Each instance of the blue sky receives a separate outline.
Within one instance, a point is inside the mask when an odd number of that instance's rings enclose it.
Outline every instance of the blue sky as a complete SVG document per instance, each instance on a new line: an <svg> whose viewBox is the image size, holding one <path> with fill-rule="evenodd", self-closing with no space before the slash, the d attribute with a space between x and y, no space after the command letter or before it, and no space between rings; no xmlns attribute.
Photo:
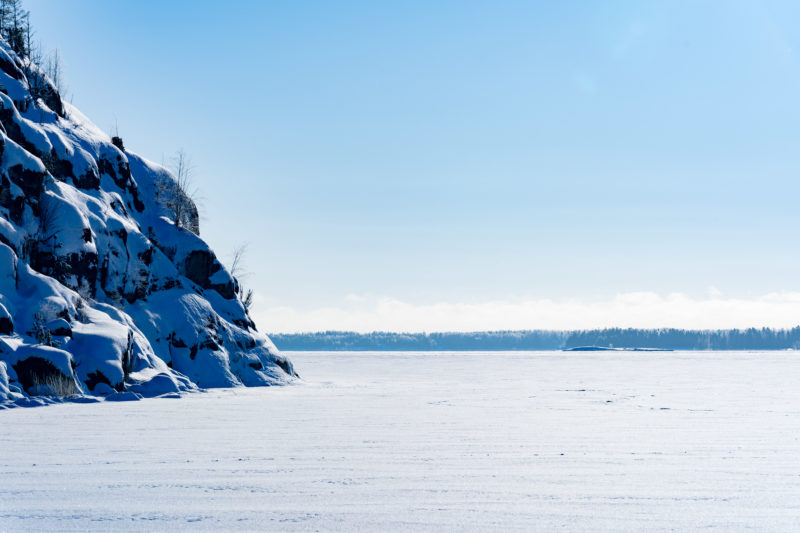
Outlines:
<svg viewBox="0 0 800 533"><path fill-rule="evenodd" d="M158 162L182 147L192 156L204 219L200 232L224 258L239 243L249 243L248 282L258 294L254 315L263 331L330 329L478 329L512 327L592 327L598 325L684 326L787 325L800 323L800 248L796 244L800 221L800 48L800 4L793 2L732 1L574 2L235 2L134 2L26 0L45 49L60 48L72 102L107 132L117 124L127 148Z"/></svg>

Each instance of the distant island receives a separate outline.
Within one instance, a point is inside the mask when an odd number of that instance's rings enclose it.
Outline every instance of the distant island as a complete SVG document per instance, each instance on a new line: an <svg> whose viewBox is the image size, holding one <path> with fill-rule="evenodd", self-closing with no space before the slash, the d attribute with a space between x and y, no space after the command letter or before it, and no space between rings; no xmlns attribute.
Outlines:
<svg viewBox="0 0 800 533"><path fill-rule="evenodd" d="M579 346L581 347L563 348L563 351L579 352L580 351L624 351L631 352L629 351L646 352L653 352L674 351L674 349L668 348L655 348L637 347L629 348L606 346Z"/></svg>
<svg viewBox="0 0 800 533"><path fill-rule="evenodd" d="M270 334L270 338L281 350L296 351L471 351L558 350L580 351L619 349L645 351L688 350L783 350L800 348L800 327L789 329L754 328L743 329L715 330L651 329L616 328L589 330L557 331L539 330L424 333L403 333L381 332L363 333L339 331L287 334Z"/></svg>

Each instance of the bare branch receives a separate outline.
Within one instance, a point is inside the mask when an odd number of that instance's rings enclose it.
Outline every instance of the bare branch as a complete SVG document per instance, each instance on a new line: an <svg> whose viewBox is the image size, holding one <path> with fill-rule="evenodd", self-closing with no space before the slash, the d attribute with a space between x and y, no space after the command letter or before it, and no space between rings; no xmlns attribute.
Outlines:
<svg viewBox="0 0 800 533"><path fill-rule="evenodd" d="M244 271L244 261L248 248L248 244L245 243L238 246L233 251L231 264L229 270L234 277L240 277L246 275Z"/></svg>
<svg viewBox="0 0 800 533"><path fill-rule="evenodd" d="M241 280L250 274L245 269L244 263L248 245L242 244L236 247L233 252L231 261L229 271L236 281L239 299L248 312L254 300L254 291L246 287Z"/></svg>
<svg viewBox="0 0 800 533"><path fill-rule="evenodd" d="M175 225L186 229L199 235L199 219L196 204L197 192L192 183L192 174L193 168L190 159L182 148L173 159L173 167L174 179L165 178L159 181L156 188L157 198L160 204L170 211L170 217Z"/></svg>

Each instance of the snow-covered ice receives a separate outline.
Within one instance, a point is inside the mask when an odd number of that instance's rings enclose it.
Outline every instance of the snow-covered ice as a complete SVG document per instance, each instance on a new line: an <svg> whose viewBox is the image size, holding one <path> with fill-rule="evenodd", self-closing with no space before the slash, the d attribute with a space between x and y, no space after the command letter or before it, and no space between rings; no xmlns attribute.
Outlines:
<svg viewBox="0 0 800 533"><path fill-rule="evenodd" d="M795 352L557 353L290 353L304 382L284 387L220 389L176 399L147 399L136 402L78 404L0 411L0 531L37 530L263 530L286 531L487 530L552 531L731 530L787 531L800 529L800 356Z"/></svg>

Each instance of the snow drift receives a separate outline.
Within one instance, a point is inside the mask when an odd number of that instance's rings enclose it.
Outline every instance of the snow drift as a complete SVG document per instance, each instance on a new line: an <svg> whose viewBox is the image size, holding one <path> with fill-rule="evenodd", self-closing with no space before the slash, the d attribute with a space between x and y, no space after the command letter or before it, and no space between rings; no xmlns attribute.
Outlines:
<svg viewBox="0 0 800 533"><path fill-rule="evenodd" d="M77 395L103 396L124 393L152 396L209 387L256 386L284 383L296 376L291 364L256 327L239 297L239 284L198 234L197 211L190 199L183 223L176 224L160 194L177 194L171 172L125 149L120 139L107 136L69 104L62 101L56 88L41 70L26 63L0 38L0 401L30 402L32 398Z"/></svg>

